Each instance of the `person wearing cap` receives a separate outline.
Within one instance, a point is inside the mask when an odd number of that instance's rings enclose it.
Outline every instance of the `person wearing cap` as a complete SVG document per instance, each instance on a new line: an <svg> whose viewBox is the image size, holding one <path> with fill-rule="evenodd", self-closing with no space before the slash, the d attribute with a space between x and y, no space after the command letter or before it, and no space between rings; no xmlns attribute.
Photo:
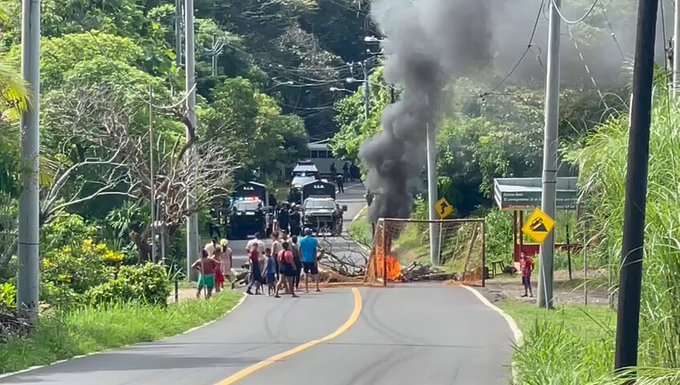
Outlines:
<svg viewBox="0 0 680 385"><path fill-rule="evenodd" d="M309 277L311 275L316 284L316 291L320 293L319 282L319 275L317 259L318 259L318 240L313 235L311 229L307 228L304 231L305 236L300 241L300 251L302 259L303 269L305 273L305 284L306 292L309 292Z"/></svg>

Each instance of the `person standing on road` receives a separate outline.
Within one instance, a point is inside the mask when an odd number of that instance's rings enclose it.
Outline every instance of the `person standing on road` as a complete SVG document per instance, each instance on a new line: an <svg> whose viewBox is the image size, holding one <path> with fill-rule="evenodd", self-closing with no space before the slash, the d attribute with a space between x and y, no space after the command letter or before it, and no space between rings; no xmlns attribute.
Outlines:
<svg viewBox="0 0 680 385"><path fill-rule="evenodd" d="M349 171L350 165L350 163L349 162L345 162L343 166L343 176L347 181L351 181L351 176Z"/></svg>
<svg viewBox="0 0 680 385"><path fill-rule="evenodd" d="M221 245L218 245L215 250L213 255L211 258L216 262L217 266L215 270L215 293L220 293L224 286L225 279L223 271L223 253Z"/></svg>
<svg viewBox="0 0 680 385"><path fill-rule="evenodd" d="M290 220L289 209L288 205L284 203L278 212L277 220L278 220L279 231L284 231L288 232L290 230L289 228Z"/></svg>
<svg viewBox="0 0 680 385"><path fill-rule="evenodd" d="M296 271L296 274L294 278L294 285L296 289L299 289L299 285L302 271L303 267L301 257L300 249L297 236L293 236L291 239L291 249L293 253Z"/></svg>
<svg viewBox="0 0 680 385"><path fill-rule="evenodd" d="M260 255L259 248L257 244L253 244L250 249L249 254L250 273L249 280L249 284L247 288L246 293L253 296L251 289L255 285L255 295L260 295L260 290L262 279L261 269L260 264Z"/></svg>
<svg viewBox="0 0 680 385"><path fill-rule="evenodd" d="M294 257L292 252L290 249L290 245L287 241L282 244L282 249L278 256L281 273L280 276L280 280L276 288L275 297L280 299L279 291L281 286L285 286L294 298L299 297L295 294L294 279L295 274Z"/></svg>
<svg viewBox="0 0 680 385"><path fill-rule="evenodd" d="M337 174L335 175L336 185L337 183L339 193L344 193L344 179L342 175L341 174Z"/></svg>
<svg viewBox="0 0 680 385"><path fill-rule="evenodd" d="M279 233L280 232L276 231L272 233L271 241L272 240L271 246L273 255L277 257L279 253L282 249L282 243L279 237Z"/></svg>
<svg viewBox="0 0 680 385"><path fill-rule="evenodd" d="M531 276L534 269L534 261L530 256L526 256L523 252L520 255L520 269L522 273L522 282L524 289L524 294L520 297L527 297L527 291L531 297L533 297L531 282Z"/></svg>
<svg viewBox="0 0 680 385"><path fill-rule="evenodd" d="M246 246L246 252L249 253L252 248L253 245L257 245L258 251L261 256L264 252L264 242L260 240L261 236L261 232L257 232L252 240L249 241Z"/></svg>
<svg viewBox="0 0 680 385"><path fill-rule="evenodd" d="M208 243L204 246L204 250L208 253L208 257L212 257L214 255L215 251L215 250L219 244L218 243L217 238L213 238L211 242Z"/></svg>
<svg viewBox="0 0 680 385"><path fill-rule="evenodd" d="M300 235L301 231L301 216L300 209L299 205L293 205L293 206L290 212L290 225L291 235L296 236Z"/></svg>
<svg viewBox="0 0 680 385"><path fill-rule="evenodd" d="M232 249L228 245L229 243L227 239L221 239L220 243L222 250L222 272L226 280L230 282L232 290L233 288L233 284L231 271L233 264L233 253Z"/></svg>
<svg viewBox="0 0 680 385"><path fill-rule="evenodd" d="M265 252L266 263L265 268L266 281L268 289L268 296L273 296L276 290L276 286L279 280L279 269L277 259L272 253L272 249L266 247Z"/></svg>
<svg viewBox="0 0 680 385"><path fill-rule="evenodd" d="M207 299L212 296L212 292L215 286L215 272L218 267L216 262L212 259L208 257L208 253L206 250L202 250L201 258L193 263L192 268L199 272L198 288L196 298L200 298L201 293L205 288L205 298Z"/></svg>
<svg viewBox="0 0 680 385"><path fill-rule="evenodd" d="M316 284L316 291L320 293L319 282L319 274L317 261L318 253L318 241L312 234L312 230L308 228L304 230L305 235L300 242L300 248L304 272L305 272L305 284L306 292L309 292L309 276L311 275Z"/></svg>

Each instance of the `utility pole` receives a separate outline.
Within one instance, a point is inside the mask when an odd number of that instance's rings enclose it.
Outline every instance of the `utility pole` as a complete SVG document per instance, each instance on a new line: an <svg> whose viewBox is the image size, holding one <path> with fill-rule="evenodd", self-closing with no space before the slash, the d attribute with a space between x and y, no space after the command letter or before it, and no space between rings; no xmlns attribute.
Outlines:
<svg viewBox="0 0 680 385"><path fill-rule="evenodd" d="M426 123L426 143L427 159L428 193L429 220L434 221L438 219L435 204L438 199L438 191L436 163L437 155L436 131L431 123ZM439 240L440 232L438 223L430 222L430 255L431 263L436 266L440 265Z"/></svg>
<svg viewBox="0 0 680 385"><path fill-rule="evenodd" d="M195 59L194 36L194 0L185 0L185 21L184 25L186 44L185 42L186 58L185 68L186 84L186 90L189 94L186 99L186 108L190 127L187 128L187 141L192 143L195 139L195 131L197 126L197 122L195 110L196 99L195 86ZM191 266L195 258L197 258L200 252L199 245L198 214L196 210L195 182L196 174L192 173L188 178L195 178L187 184L189 189L188 193L187 206L188 210L193 213L189 214L187 221L187 280L191 281ZM195 162L196 155L195 144L190 147L188 156L191 162Z"/></svg>
<svg viewBox="0 0 680 385"><path fill-rule="evenodd" d="M673 92L673 96L677 96L678 91L680 88L680 49L678 49L678 45L680 40L680 4L677 0L675 1L674 16L674 35L672 48L673 64L673 86L672 84Z"/></svg>
<svg viewBox="0 0 680 385"><path fill-rule="evenodd" d="M361 65L362 66L364 82L365 89L364 90L365 115L365 119L368 120L370 117L370 107L371 109L370 101L371 93L370 80L370 76L369 71L367 65L368 64L366 60L364 60Z"/></svg>
<svg viewBox="0 0 680 385"><path fill-rule="evenodd" d="M182 26L183 13L182 12L182 0L175 0L175 39L176 61L176 65L181 68L182 62L182 39L183 35Z"/></svg>
<svg viewBox="0 0 680 385"><path fill-rule="evenodd" d="M157 261L156 230L156 208L155 185L154 154L154 143L153 120L153 95L151 87L149 87L149 108L148 112L149 116L149 141L150 189L151 229L151 259L155 264Z"/></svg>
<svg viewBox="0 0 680 385"><path fill-rule="evenodd" d="M561 21L558 11L561 0L551 0L550 5L548 51L547 66L547 76L545 96L545 119L542 185L542 200L541 209L550 217L555 218L556 206L556 182L558 150L559 141L558 136L559 114L560 76L560 27ZM548 309L553 308L553 263L555 243L554 233L551 233L540 248L540 268L538 302L538 306Z"/></svg>
<svg viewBox="0 0 680 385"><path fill-rule="evenodd" d="M639 321L642 275L642 266L644 251L644 235L648 171L649 146L652 103L655 37L658 6L658 0L640 0L638 8L638 15L635 60L634 65L632 113L631 112L627 170L626 198L624 209L624 220L622 258L620 276L615 362L615 369L633 367L637 365L639 331Z"/></svg>
<svg viewBox="0 0 680 385"><path fill-rule="evenodd" d="M33 322L37 322L38 312L39 288L39 158L40 132L39 126L40 104L40 23L41 17L40 0L23 0L22 9L22 75L29 88L30 101L27 110L23 112L21 120L21 137L22 159L21 175L22 185L19 212L18 245L19 270L18 283L18 296L17 307Z"/></svg>

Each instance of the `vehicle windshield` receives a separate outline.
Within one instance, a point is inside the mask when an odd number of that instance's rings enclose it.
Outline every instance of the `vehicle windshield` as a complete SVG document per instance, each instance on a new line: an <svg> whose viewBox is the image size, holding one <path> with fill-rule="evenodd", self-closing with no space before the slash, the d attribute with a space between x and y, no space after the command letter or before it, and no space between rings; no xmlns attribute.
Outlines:
<svg viewBox="0 0 680 385"><path fill-rule="evenodd" d="M236 201L234 204L235 209L238 211L254 211L261 207L261 202L259 201Z"/></svg>
<svg viewBox="0 0 680 385"><path fill-rule="evenodd" d="M297 171L293 173L294 178L295 177L316 177L317 173L318 172L310 171Z"/></svg>
<svg viewBox="0 0 680 385"><path fill-rule="evenodd" d="M318 200L310 199L305 202L304 208L305 206L305 209L323 209L334 210L335 208L335 203L329 200Z"/></svg>

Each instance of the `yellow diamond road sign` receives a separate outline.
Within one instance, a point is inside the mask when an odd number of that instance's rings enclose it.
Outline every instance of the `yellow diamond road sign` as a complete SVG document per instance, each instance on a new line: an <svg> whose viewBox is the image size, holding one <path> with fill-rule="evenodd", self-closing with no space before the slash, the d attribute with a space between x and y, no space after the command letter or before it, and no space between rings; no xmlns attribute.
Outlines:
<svg viewBox="0 0 680 385"><path fill-rule="evenodd" d="M543 244L550 233L551 233L555 226L555 221L548 215L540 209L536 209L529 218L522 229L523 233L527 235L540 244Z"/></svg>
<svg viewBox="0 0 680 385"><path fill-rule="evenodd" d="M454 208L445 198L441 198L440 200L435 203L435 206L438 216L442 219L448 218L450 216L454 213Z"/></svg>

